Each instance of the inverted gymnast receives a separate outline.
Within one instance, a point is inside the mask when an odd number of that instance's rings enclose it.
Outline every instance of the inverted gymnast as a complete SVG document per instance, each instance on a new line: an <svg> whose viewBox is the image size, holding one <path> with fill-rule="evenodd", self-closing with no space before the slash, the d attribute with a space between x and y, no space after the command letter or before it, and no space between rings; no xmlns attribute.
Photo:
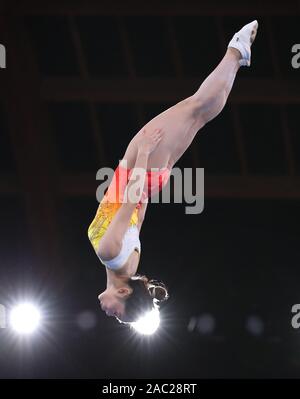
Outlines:
<svg viewBox="0 0 300 399"><path fill-rule="evenodd" d="M168 181L172 168L192 142L197 132L208 122L217 116L224 107L240 66L250 66L251 58L251 46L256 36L258 25L256 20L242 27L239 32L235 33L222 60L194 94L166 110L148 122L131 140L123 157L115 171L112 181L99 206L95 217L88 229L88 236L100 261L106 267L107 287L98 297L102 308L108 316L115 316L119 322L129 324L136 322L144 313L159 307L159 303L169 297L166 286L162 283L137 274L141 251L139 236L147 206L147 198L160 190ZM148 190L140 190L140 194L133 200L123 201L125 189L129 190L134 183L133 174L138 169L144 170L145 174L141 185ZM113 195L118 184L119 186L117 197Z"/></svg>

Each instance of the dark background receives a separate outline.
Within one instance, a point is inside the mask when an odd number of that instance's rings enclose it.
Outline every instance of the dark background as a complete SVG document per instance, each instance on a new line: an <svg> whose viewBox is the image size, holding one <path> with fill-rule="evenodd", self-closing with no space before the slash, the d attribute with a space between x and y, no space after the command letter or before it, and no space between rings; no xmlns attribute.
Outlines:
<svg viewBox="0 0 300 399"><path fill-rule="evenodd" d="M291 47L300 41L299 26L300 2L142 1L60 1L44 2L31 0L24 2L1 2L0 43L6 46L7 68L0 70L0 210L1 229L0 250L0 302L8 307L27 297L39 303L44 312L45 322L41 333L26 340L18 338L8 329L0 329L0 378L159 378L300 377L300 331L291 328L291 306L299 302L300 172L299 135L300 71L291 67ZM233 33L254 19L259 19L259 32L253 48L251 68L241 68L228 102L222 113L202 130L177 166L205 168L205 209L200 215L185 215L184 204L154 204L149 207L141 235L143 253L138 272L163 280L169 288L170 298L161 309L162 324L158 333L150 337L142 337L108 317L100 309L97 296L105 287L105 270L96 257L87 237L87 229L97 209L95 172L102 166L115 167L132 136L151 118L171 105L192 94L221 58Z"/></svg>

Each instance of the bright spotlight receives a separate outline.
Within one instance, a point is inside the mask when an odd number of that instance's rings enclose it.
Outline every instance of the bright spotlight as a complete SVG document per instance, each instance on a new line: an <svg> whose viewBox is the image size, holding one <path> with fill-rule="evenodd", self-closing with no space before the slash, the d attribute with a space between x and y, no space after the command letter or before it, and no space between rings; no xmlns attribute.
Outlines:
<svg viewBox="0 0 300 399"><path fill-rule="evenodd" d="M137 322L132 323L132 327L139 333L145 335L150 335L154 333L158 328L160 323L159 310L155 308L141 317Z"/></svg>
<svg viewBox="0 0 300 399"><path fill-rule="evenodd" d="M29 334L34 332L38 328L40 324L41 316L39 311L35 305L28 303L24 303L19 305L18 305L13 308L10 313L10 324L14 331L20 334Z"/></svg>

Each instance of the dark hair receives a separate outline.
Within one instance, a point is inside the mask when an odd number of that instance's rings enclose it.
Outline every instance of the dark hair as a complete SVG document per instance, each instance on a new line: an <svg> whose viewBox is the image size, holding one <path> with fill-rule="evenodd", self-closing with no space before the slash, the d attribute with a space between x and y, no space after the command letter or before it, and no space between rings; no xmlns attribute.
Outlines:
<svg viewBox="0 0 300 399"><path fill-rule="evenodd" d="M164 301L168 299L169 297L167 289L164 283L154 279L150 280L145 276L140 275L136 275L131 277L128 281L128 285L132 288L133 292L130 295L125 302L126 323L134 322L144 313L158 307L159 303Z"/></svg>

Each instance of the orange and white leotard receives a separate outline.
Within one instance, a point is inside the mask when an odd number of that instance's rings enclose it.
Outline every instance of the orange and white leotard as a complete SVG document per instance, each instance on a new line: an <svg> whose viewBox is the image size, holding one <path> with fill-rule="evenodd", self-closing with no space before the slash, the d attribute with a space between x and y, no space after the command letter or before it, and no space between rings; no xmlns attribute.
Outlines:
<svg viewBox="0 0 300 399"><path fill-rule="evenodd" d="M110 261L103 261L98 254L100 240L104 235L117 211L121 207L126 187L130 177L132 169L128 169L120 163L114 173L113 178L104 196L99 205L95 216L88 229L88 236L91 243L101 262L107 267L115 270L121 268L128 258L129 255L136 249L140 252L139 232L137 228L138 220L138 213L142 201L151 196L159 192L167 182L170 176L170 169L166 168L155 170L147 171L145 185L146 189L144 189L140 203L136 207L133 212L123 242L122 248L120 254L115 258Z"/></svg>

